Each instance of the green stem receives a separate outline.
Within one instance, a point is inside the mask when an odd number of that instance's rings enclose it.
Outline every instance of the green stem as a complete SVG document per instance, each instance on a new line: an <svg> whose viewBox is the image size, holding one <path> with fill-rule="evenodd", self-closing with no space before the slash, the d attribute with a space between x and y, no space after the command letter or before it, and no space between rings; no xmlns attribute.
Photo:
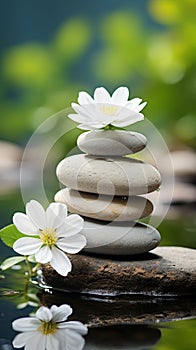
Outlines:
<svg viewBox="0 0 196 350"><path fill-rule="evenodd" d="M32 268L30 263L28 259L28 256L26 256L25 259L28 269L28 277L31 278L33 274Z"/></svg>
<svg viewBox="0 0 196 350"><path fill-rule="evenodd" d="M126 129L118 127L111 125L113 124L109 124L107 125L102 129L105 130L124 130Z"/></svg>
<svg viewBox="0 0 196 350"><path fill-rule="evenodd" d="M41 265L40 263L37 263L32 269L33 274L35 274L35 273Z"/></svg>

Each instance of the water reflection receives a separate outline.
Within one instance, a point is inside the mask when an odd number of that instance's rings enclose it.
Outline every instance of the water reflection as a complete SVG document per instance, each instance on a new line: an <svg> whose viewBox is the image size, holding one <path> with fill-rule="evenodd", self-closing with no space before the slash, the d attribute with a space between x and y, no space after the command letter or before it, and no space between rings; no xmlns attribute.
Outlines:
<svg viewBox="0 0 196 350"><path fill-rule="evenodd" d="M177 298L173 299L153 298L141 296L136 296L117 298L98 298L76 294L56 291L47 291L35 289L40 305L46 305L40 308L46 311L37 313L38 325L33 321L33 326L36 326L36 330L32 331L32 321L35 317L32 313L36 311L31 309L31 313L31 317L28 316L29 311L29 307L23 310L22 319L17 325L18 319L14 324L14 329L23 333L23 339L19 338L20 344L15 341L14 346L21 346L28 343L26 349L63 350L120 350L143 349L151 348L158 349L162 341L162 336L166 337L170 331L172 337L171 322L169 328L165 328L161 322L178 320L190 318L196 315L196 300ZM12 341L16 334L9 339L0 339L0 350L13 350ZM39 347L43 342L43 337L55 338L44 347ZM60 330L62 331L63 337L58 340L59 334L55 333L56 329L55 323L57 323ZM70 326L71 333L67 333L66 323ZM84 336L86 327L81 324L88 326L88 334ZM175 346L176 339L173 339L173 349L177 349ZM55 311L58 315L58 323L54 316ZM66 316L69 316L67 322L65 322ZM52 319L50 314L53 309ZM52 320L56 322L48 324ZM61 307L56 306L50 307L55 304ZM30 339L30 346L27 339ZM71 306L65 306L65 303ZM63 328L59 325L63 324Z"/></svg>
<svg viewBox="0 0 196 350"><path fill-rule="evenodd" d="M14 320L12 324L13 329L21 333L17 334L13 341L13 345L15 348L19 348L23 347L27 350L59 350L63 349L72 350L82 350L85 342L82 336L87 334L87 327L80 322L76 321L67 321L67 319L72 312L72 308L68 305L62 305L58 307L54 305L50 308L42 306L37 310L34 316L29 317L25 317Z"/></svg>
<svg viewBox="0 0 196 350"><path fill-rule="evenodd" d="M161 337L161 333L160 329L151 327L147 325L129 325L125 326L116 326L108 327L94 328L90 329L88 334L86 338L86 344L84 350L118 350L145 349L155 345L159 341Z"/></svg>

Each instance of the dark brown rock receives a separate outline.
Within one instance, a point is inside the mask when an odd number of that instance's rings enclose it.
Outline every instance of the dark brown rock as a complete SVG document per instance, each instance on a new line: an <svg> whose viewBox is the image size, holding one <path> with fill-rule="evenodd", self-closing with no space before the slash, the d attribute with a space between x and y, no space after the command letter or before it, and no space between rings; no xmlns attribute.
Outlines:
<svg viewBox="0 0 196 350"><path fill-rule="evenodd" d="M178 295L195 295L196 289L196 250L178 247L160 247L155 249L150 253L132 257L116 257L112 259L102 256L76 254L69 257L73 266L72 270L66 278L59 275L53 270L49 264L43 265L43 274L46 284L60 290L67 290L77 292L104 295L132 294L161 295L167 296Z"/></svg>

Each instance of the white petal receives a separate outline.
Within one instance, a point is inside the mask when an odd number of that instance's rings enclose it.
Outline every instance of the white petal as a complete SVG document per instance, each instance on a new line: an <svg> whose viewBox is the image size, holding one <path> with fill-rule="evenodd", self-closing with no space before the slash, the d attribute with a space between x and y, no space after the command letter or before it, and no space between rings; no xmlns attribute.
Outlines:
<svg viewBox="0 0 196 350"><path fill-rule="evenodd" d="M134 98L127 102L126 106L125 104L125 107L133 109L139 105L141 103L142 99L140 98Z"/></svg>
<svg viewBox="0 0 196 350"><path fill-rule="evenodd" d="M36 238L27 237L23 237L21 238L20 238L14 243L13 248L16 252L22 255L32 255L36 253L41 247L42 243L40 239Z"/></svg>
<svg viewBox="0 0 196 350"><path fill-rule="evenodd" d="M40 321L34 317L25 317L23 318L17 319L12 322L12 326L14 330L21 332L34 331L39 327L40 323Z"/></svg>
<svg viewBox="0 0 196 350"><path fill-rule="evenodd" d="M59 345L58 346L58 347L53 350L71 350L68 348L66 346L66 331L65 331L62 329L57 329L56 333L53 336L53 338L57 340ZM75 349L70 349L72 350L77 350Z"/></svg>
<svg viewBox="0 0 196 350"><path fill-rule="evenodd" d="M91 120L91 109L95 107L90 107L93 105L87 105L81 106L77 104L73 103L71 104L73 105L71 105L74 110L78 115L82 116L82 118L81 122L87 122L90 118Z"/></svg>
<svg viewBox="0 0 196 350"><path fill-rule="evenodd" d="M37 335L32 339L31 337L31 341L28 341L27 346L26 344L25 350L47 350L46 345L47 339L47 335L45 335L40 332L35 334Z"/></svg>
<svg viewBox="0 0 196 350"><path fill-rule="evenodd" d="M32 350L34 350L34 339L36 339L38 335L38 332L27 332L16 335L16 336L13 341L13 345L15 348L19 348L24 347L27 343L31 343L32 345ZM40 349L39 347L38 349ZM44 348L43 350L45 350Z"/></svg>
<svg viewBox="0 0 196 350"><path fill-rule="evenodd" d="M71 315L73 310L72 309L69 305L65 304L60 306L52 305L52 307L50 309L53 315L53 321L57 322L61 322L66 321L69 316Z"/></svg>
<svg viewBox="0 0 196 350"><path fill-rule="evenodd" d="M22 213L15 213L13 217L13 222L17 229L21 232L25 234L32 235L38 234L38 228L34 225L26 214Z"/></svg>
<svg viewBox="0 0 196 350"><path fill-rule="evenodd" d="M86 105L84 104L94 103L94 101L92 97L87 93L82 91L82 92L79 93L78 102L80 105Z"/></svg>
<svg viewBox="0 0 196 350"><path fill-rule="evenodd" d="M26 206L26 212L29 217L34 224L35 225L40 229L42 229L46 228L45 212L41 204L38 202L34 200L31 200Z"/></svg>
<svg viewBox="0 0 196 350"><path fill-rule="evenodd" d="M68 216L67 217L65 223L71 226L77 227L81 229L83 228L84 220L80 215L76 214L72 214Z"/></svg>
<svg viewBox="0 0 196 350"><path fill-rule="evenodd" d="M67 225L65 224L62 226L58 229L57 229L56 233L58 238L58 240L62 238L70 237L80 232L83 229L80 227Z"/></svg>
<svg viewBox="0 0 196 350"><path fill-rule="evenodd" d="M140 104L137 108L137 112L139 112L146 106L147 102L144 102Z"/></svg>
<svg viewBox="0 0 196 350"><path fill-rule="evenodd" d="M48 336L47 334L46 340L46 344L45 349L48 350L66 350L66 348L61 348L60 345L60 339L57 338L59 337L54 337L54 335L53 334L49 334Z"/></svg>
<svg viewBox="0 0 196 350"><path fill-rule="evenodd" d="M48 322L52 319L52 313L48 307L42 306L37 310L36 315L36 316L39 320L43 321Z"/></svg>
<svg viewBox="0 0 196 350"><path fill-rule="evenodd" d="M60 227L58 228L56 232L58 237L65 237L71 236L75 234L80 232L83 228L84 222L83 218L79 215L77 214L73 214L68 216L67 217L64 224Z"/></svg>
<svg viewBox="0 0 196 350"><path fill-rule="evenodd" d="M144 118L143 114L139 113L135 113L135 116L129 117L125 119L119 120L114 121L116 122L112 122L112 125L119 127L124 127L140 121L144 119Z"/></svg>
<svg viewBox="0 0 196 350"><path fill-rule="evenodd" d="M96 103L105 103L110 102L111 97L110 96L110 95L106 89L102 87L98 88L96 88L94 94L94 99Z"/></svg>
<svg viewBox="0 0 196 350"><path fill-rule="evenodd" d="M82 335L86 335L88 333L88 329L85 325L78 321L66 321L68 322L60 323L59 322L58 328L60 328L69 329L78 333Z"/></svg>
<svg viewBox="0 0 196 350"><path fill-rule="evenodd" d="M131 100L124 106L127 108L136 112L139 112L146 106L147 102L140 103L142 102L142 99L138 98L135 98Z"/></svg>
<svg viewBox="0 0 196 350"><path fill-rule="evenodd" d="M56 229L57 228L61 225L62 225L65 220L67 216L67 207L65 204L61 203L51 203L47 209L46 212L46 223L47 227Z"/></svg>
<svg viewBox="0 0 196 350"><path fill-rule="evenodd" d="M104 128L106 126L105 124L95 123L91 123L87 124L81 124L76 127L83 130L93 130L91 131Z"/></svg>
<svg viewBox="0 0 196 350"><path fill-rule="evenodd" d="M59 248L67 253L73 254L77 253L84 248L87 242L85 237L84 236L80 234L76 234L76 235L69 237L59 239L56 244Z"/></svg>
<svg viewBox="0 0 196 350"><path fill-rule="evenodd" d="M84 338L78 333L74 331L66 329L61 329L58 331L62 331L62 334L64 331L64 343L65 347L62 349L71 350L82 350L84 346L85 342ZM56 333L56 338L58 335L58 333Z"/></svg>
<svg viewBox="0 0 196 350"><path fill-rule="evenodd" d="M129 96L129 89L126 87L119 87L119 88L115 90L112 96L112 103L116 104L117 105L122 105L126 104L127 101Z"/></svg>
<svg viewBox="0 0 196 350"><path fill-rule="evenodd" d="M69 114L68 117L74 121L78 123L85 123L87 122L87 118L85 117L81 114Z"/></svg>
<svg viewBox="0 0 196 350"><path fill-rule="evenodd" d="M70 272L72 267L70 260L68 258L65 253L59 250L58 248L54 247L52 249L52 254L53 256L51 262L50 260L50 264L53 268L55 270L61 275L63 276L67 276L68 272Z"/></svg>
<svg viewBox="0 0 196 350"><path fill-rule="evenodd" d="M47 340L47 336L42 334L41 332L37 332L33 339L31 337L30 341L28 341L26 345L25 350L47 350L46 345Z"/></svg>
<svg viewBox="0 0 196 350"><path fill-rule="evenodd" d="M37 262L44 264L50 262L50 261L52 258L52 254L51 250L48 245L47 247L46 245L42 247L41 247L37 253L35 254L35 258Z"/></svg>

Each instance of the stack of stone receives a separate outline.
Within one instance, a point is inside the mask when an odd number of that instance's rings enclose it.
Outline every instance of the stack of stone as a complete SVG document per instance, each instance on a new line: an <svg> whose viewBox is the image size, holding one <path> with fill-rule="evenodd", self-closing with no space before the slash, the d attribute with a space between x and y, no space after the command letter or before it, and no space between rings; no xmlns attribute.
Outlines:
<svg viewBox="0 0 196 350"><path fill-rule="evenodd" d="M68 157L61 161L57 167L57 176L60 182L67 187L58 192L55 196L55 201L64 203L67 205L69 212L81 215L84 219L84 227L82 233L87 238L87 244L84 250L87 253L91 253L113 255L132 255L145 253L155 248L160 243L160 234L153 226L138 222L138 219L146 217L152 213L153 207L152 203L141 195L154 191L159 188L161 181L160 175L156 168L149 164L126 156L140 151L145 148L147 141L145 136L139 133L119 130L98 130L86 132L80 135L77 141L78 148L86 154L79 154Z"/></svg>

